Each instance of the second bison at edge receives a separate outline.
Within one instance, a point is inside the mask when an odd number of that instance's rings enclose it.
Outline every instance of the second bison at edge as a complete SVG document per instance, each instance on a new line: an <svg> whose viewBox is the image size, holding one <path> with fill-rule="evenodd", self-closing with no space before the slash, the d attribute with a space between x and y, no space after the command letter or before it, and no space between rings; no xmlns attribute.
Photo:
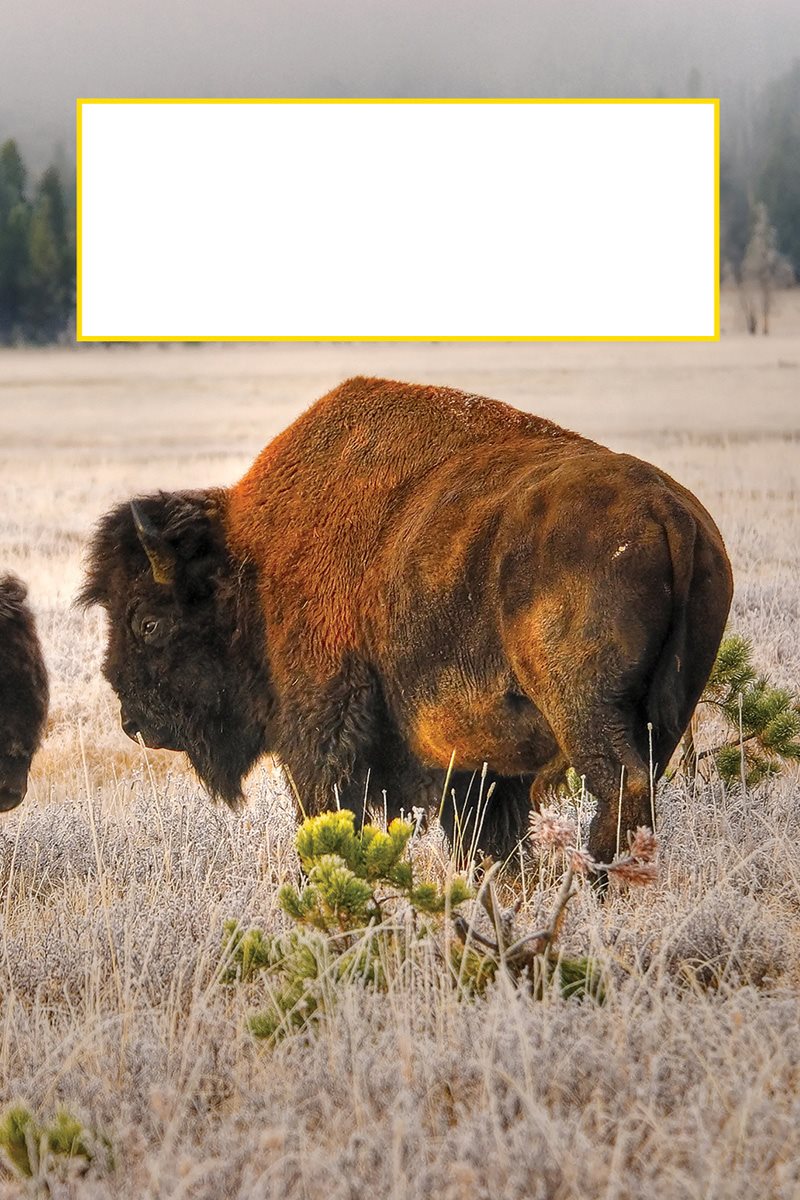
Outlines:
<svg viewBox="0 0 800 1200"><path fill-rule="evenodd" d="M486 816L483 845L503 853L522 832L530 806L573 765L598 799L589 848L600 859L614 854L621 773L624 779L621 830L650 822L648 722L657 776L664 771L705 685L724 630L732 593L731 569L719 531L698 499L662 471L494 400L441 388L357 377L327 394L269 444L235 487L149 495L108 512L95 534L83 601L103 604L111 618L104 670L120 698L123 727L150 745L185 751L210 791L235 804L245 775L261 755L272 752L288 770L307 812L329 808L335 795L354 809L385 791L393 810L439 792L454 750L460 798L471 773L487 761L497 782Z"/></svg>
<svg viewBox="0 0 800 1200"><path fill-rule="evenodd" d="M30 763L43 735L48 711L49 692L47 673L32 611L26 601L26 586L13 575L0 576L0 812L7 812L17 807L26 795Z"/></svg>

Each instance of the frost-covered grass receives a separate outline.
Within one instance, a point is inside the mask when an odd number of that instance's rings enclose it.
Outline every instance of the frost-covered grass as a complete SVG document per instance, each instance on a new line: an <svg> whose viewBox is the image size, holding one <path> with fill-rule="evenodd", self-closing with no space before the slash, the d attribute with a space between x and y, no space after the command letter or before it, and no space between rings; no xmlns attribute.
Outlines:
<svg viewBox="0 0 800 1200"><path fill-rule="evenodd" d="M663 787L660 803L661 876L657 885L599 900L585 888L569 908L562 944L606 963L608 1002L535 1001L501 983L483 999L467 1005L434 967L393 980L386 995L344 986L335 1014L310 1038L296 1034L267 1049L245 1031L264 982L229 987L216 982L225 920L284 928L276 899L280 883L297 878L293 813L281 781L263 764L250 781L251 806L239 818L211 805L177 755L143 753L120 734L115 700L99 676L101 619L69 608L78 585L81 544L94 518L116 499L143 489L233 481L268 437L328 386L356 370L449 382L517 402L664 466L708 503L728 542L738 582L731 626L752 639L756 662L779 683L797 687L800 652L800 487L797 478L799 339L789 326L773 340L730 337L716 346L370 346L107 350L0 355L0 564L27 577L42 629L55 694L51 723L24 806L0 822L0 1110L19 1100L47 1121L61 1105L112 1141L116 1169L67 1184L63 1194L96 1197L464 1198L483 1197L796 1197L800 1190L800 789L794 772L750 796L680 782ZM505 899L522 899L519 923L534 928L552 905L557 876L545 870L544 894L527 873L509 884ZM414 850L438 878L446 873L446 850L434 830ZM20 1195L19 1183L0 1173L0 1197Z"/></svg>
<svg viewBox="0 0 800 1200"><path fill-rule="evenodd" d="M263 998L262 983L225 988L216 982L224 921L278 927L277 888L297 871L289 805L260 780L251 812L239 819L215 811L184 778L155 793L140 773L124 791L75 796L70 807L31 804L3 828L0 889L3 899L0 1041L0 1097L48 1114L61 1104L112 1139L117 1163L114 1177L83 1181L81 1196L584 1196L793 1196L800 1181L798 1156L800 827L795 784L780 783L754 805L709 787L699 798L677 788L663 801L662 882L600 903L585 889L570 908L563 944L600 957L608 971L607 1004L530 999L501 984L482 1001L460 1003L444 971L420 971L378 995L344 986L333 1016L310 1039L297 1034L266 1050L246 1033L246 1018ZM529 890L521 919L534 928L552 897ZM444 870L442 844L432 837L424 849L433 869Z"/></svg>

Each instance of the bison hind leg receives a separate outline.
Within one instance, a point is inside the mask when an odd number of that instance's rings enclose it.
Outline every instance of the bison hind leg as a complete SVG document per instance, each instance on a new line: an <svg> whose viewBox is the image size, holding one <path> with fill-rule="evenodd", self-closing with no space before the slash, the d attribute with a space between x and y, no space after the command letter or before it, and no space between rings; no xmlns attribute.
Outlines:
<svg viewBox="0 0 800 1200"><path fill-rule="evenodd" d="M590 826L588 850L597 861L609 862L619 850L624 852L627 846L627 834L639 825L649 826L653 823L651 815L651 788L649 770L633 745L633 738L623 747L598 741L580 748L572 755L572 764L577 772L586 778L586 789L597 799L597 807Z"/></svg>
<svg viewBox="0 0 800 1200"><path fill-rule="evenodd" d="M538 770L530 787L529 799L531 810L538 812L546 801L550 793L556 791L566 782L567 772L572 764L559 749L550 761Z"/></svg>
<svg viewBox="0 0 800 1200"><path fill-rule="evenodd" d="M639 742L630 727L634 724L617 711L610 712L600 709L589 719L564 719L557 724L559 751L536 775L530 790L530 805L537 812L547 800L548 795L565 782L568 767L584 778L586 789L598 802L589 830L588 850L597 861L608 862L616 854L618 839L621 851L627 847L627 833L640 825L652 826L650 771L640 752Z"/></svg>

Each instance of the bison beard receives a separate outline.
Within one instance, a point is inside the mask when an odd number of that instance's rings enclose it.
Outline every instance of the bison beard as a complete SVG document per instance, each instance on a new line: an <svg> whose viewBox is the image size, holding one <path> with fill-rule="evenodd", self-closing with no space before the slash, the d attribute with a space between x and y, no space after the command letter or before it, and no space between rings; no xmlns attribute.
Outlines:
<svg viewBox="0 0 800 1200"><path fill-rule="evenodd" d="M180 744L184 746L191 765L210 793L222 800L232 808L238 808L243 800L242 781L264 752L263 743L240 729L226 730L223 724L210 737L201 724L185 726L185 738Z"/></svg>
<svg viewBox="0 0 800 1200"><path fill-rule="evenodd" d="M232 803L239 797L242 778L261 754L273 753L287 769L304 811L320 811L338 800L360 810L366 794L379 806L385 790L389 809L438 802L453 750L459 799L486 761L496 785L486 816L481 844L499 854L513 850L531 807L573 765L599 799L589 847L599 858L613 855L622 775L622 831L650 820L649 723L652 727L655 774L663 773L709 675L732 599L730 567L716 526L694 496L657 469L492 400L445 389L355 378L321 399L268 446L241 482L232 488L144 497L105 516L94 539L83 602L104 604L110 616L105 672L120 696L127 723L184 749L211 791Z"/></svg>

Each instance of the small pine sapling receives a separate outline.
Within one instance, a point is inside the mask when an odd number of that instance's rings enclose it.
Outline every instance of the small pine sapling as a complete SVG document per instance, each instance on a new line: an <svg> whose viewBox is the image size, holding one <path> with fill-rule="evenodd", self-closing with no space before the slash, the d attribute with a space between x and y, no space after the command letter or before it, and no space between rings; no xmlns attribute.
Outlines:
<svg viewBox="0 0 800 1200"><path fill-rule="evenodd" d="M416 914L438 916L469 899L470 892L463 880L457 877L444 890L429 882L414 883L413 865L406 855L414 825L399 819L392 820L385 832L369 824L356 832L354 814L347 809L308 818L297 834L297 849L308 883L299 890L287 883L279 891L279 901L284 911L298 923L307 924L328 934L351 933L383 920L385 904L404 900Z"/></svg>
<svg viewBox="0 0 800 1200"><path fill-rule="evenodd" d="M696 768L705 771L708 764L714 764L723 782L728 786L740 784L749 789L778 774L791 762L800 760L800 709L795 695L787 689L774 687L766 676L758 675L752 663L752 648L748 640L737 634L724 639L700 703L715 709L727 727L727 737L716 746L697 751L691 729L685 740L682 767L691 773Z"/></svg>
<svg viewBox="0 0 800 1200"><path fill-rule="evenodd" d="M427 921L454 911L472 895L463 880L458 877L442 888L431 882L415 880L413 865L407 854L414 826L402 820L393 820L385 832L369 824L357 831L353 812L343 809L306 819L297 834L297 848L305 879L300 887L286 883L279 892L279 904L297 926L285 935L268 935L258 929L242 930L235 921L226 923L222 982L246 981L265 974L270 992L268 1008L249 1019L253 1035L274 1040L293 1029L305 1028L312 1019L336 1005L336 986L347 979L378 988L386 987L386 961L409 954L411 943L428 933ZM410 919L411 930L397 918L402 907Z"/></svg>
<svg viewBox="0 0 800 1200"><path fill-rule="evenodd" d="M243 929L236 920L228 920L224 926L224 944L225 950L224 963L220 975L220 982L224 983L249 982L263 970L273 968L280 962L282 957L280 939L275 936L265 934L259 928Z"/></svg>
<svg viewBox="0 0 800 1200"><path fill-rule="evenodd" d="M24 1105L14 1105L6 1111L0 1123L0 1147L10 1167L17 1176L26 1179L37 1179L49 1193L49 1180L61 1169L61 1174L85 1174L93 1164L107 1171L114 1167L110 1141L89 1128L65 1109L59 1109L49 1123L44 1123Z"/></svg>
<svg viewBox="0 0 800 1200"><path fill-rule="evenodd" d="M279 894L281 907L295 925L287 934L267 934L258 928L243 930L235 921L226 923L221 981L227 983L261 981L268 994L268 1005L248 1019L253 1035L274 1041L292 1031L302 1030L336 1007L344 981L385 991L393 972L416 953L415 947L427 947L449 972L462 998L482 994L500 971L539 999L552 982L567 996L587 996L603 1001L603 979L597 963L587 958L569 958L555 948L575 875L603 869L638 883L653 872L654 838L645 845L645 831L639 831L628 855L606 868L575 848L576 832L543 813L535 832L542 844L561 846L568 854L568 865L548 926L529 934L517 928L519 905L507 911L499 906L494 884L500 865L486 861L476 910L487 914L496 936L488 938L458 911L472 893L459 877L444 887L417 879L408 851L414 827L395 819L385 832L369 825L357 831L353 813L343 810L306 819L297 834L297 846L304 877L300 886L284 885ZM457 939L437 938L443 929L437 918L451 917Z"/></svg>

